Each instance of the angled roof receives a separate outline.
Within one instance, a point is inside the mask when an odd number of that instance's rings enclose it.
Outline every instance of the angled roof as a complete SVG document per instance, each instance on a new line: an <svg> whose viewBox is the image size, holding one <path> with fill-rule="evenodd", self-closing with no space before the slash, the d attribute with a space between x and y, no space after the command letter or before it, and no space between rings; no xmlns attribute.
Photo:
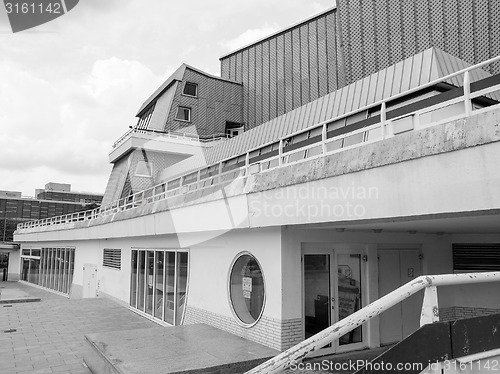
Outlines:
<svg viewBox="0 0 500 374"><path fill-rule="evenodd" d="M256 40L248 44L231 51L221 56L218 60L222 60L232 55L257 44L261 43L266 40L276 37L278 35L285 33L290 30L296 28L300 26L324 15L331 12L335 11L337 8L335 1L334 2L334 6L326 9L305 19L301 20L301 21L286 27L271 34Z"/></svg>
<svg viewBox="0 0 500 374"><path fill-rule="evenodd" d="M420 86L446 76L469 66L469 64L436 48L432 47L398 63L324 96L273 119L239 135L206 149L203 155L191 157L171 166L164 174L170 178L244 153L261 145L275 141L288 135L327 120L335 118L390 97ZM471 75L471 81L475 81L491 75L484 71L476 69ZM462 77L454 77L447 82L458 87L462 85Z"/></svg>
<svg viewBox="0 0 500 374"><path fill-rule="evenodd" d="M143 103L136 115L136 117L140 117L140 116L152 103L176 81L182 81L186 68L206 76L215 79L234 84L242 85L240 83L223 78L209 74L203 71L184 63L153 93L144 103Z"/></svg>

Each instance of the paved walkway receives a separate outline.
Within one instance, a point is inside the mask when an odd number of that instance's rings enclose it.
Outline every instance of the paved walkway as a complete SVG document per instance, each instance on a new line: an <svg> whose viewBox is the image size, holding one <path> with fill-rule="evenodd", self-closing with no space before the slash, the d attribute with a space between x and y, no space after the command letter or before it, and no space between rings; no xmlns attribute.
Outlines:
<svg viewBox="0 0 500 374"><path fill-rule="evenodd" d="M92 333L146 328L158 326L154 323L105 298L72 300L31 286L16 282L0 282L0 286L5 293L13 293L28 294L34 298L41 298L40 302L0 304L0 374L31 373L48 373L91 374L90 370L83 365L84 341L84 335ZM16 332L4 332L15 328Z"/></svg>

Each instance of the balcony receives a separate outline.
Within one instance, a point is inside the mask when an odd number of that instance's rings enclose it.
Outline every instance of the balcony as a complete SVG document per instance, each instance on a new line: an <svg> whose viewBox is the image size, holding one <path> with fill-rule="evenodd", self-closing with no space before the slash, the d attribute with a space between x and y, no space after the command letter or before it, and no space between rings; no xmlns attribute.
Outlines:
<svg viewBox="0 0 500 374"><path fill-rule="evenodd" d="M252 192L245 184L250 177L265 180L269 172L281 170L282 179L268 178L271 182L267 184L266 189L278 188L287 184L305 183L308 177L297 177L297 169L303 166L314 180L312 163L327 158L341 159L342 154L358 149L357 153L362 153L363 149L375 149L370 145L380 144L384 149L384 142L398 139L403 134L411 134L420 130L428 130L454 121L459 122L472 116L487 115L499 110L498 92L500 88L500 74L470 82L473 71L500 60L500 56L449 75L416 88L313 126L233 157L174 178L94 210L20 224L17 228L24 234L35 228L98 219L104 223L109 221L104 217L113 216L117 213L141 207L141 215L158 212L149 205L164 200L166 209L182 206L183 201L188 200L191 205L195 199L182 198L192 193L204 197L215 189L221 190L234 181L240 181L237 193L243 194ZM142 139L135 144L146 144L149 148L155 141L177 145L184 150L190 145L199 150L204 143L199 139L168 133L159 133L133 129L115 143L114 152L119 153L121 147L132 147L134 139ZM452 78L456 81L461 80L463 85L429 97L415 97L419 93L443 83L449 82ZM390 163L401 162L414 144L401 145L397 142L391 142L398 145L399 156L391 149ZM337 126L342 121L354 118L361 112L372 112L370 117L350 122L349 126ZM344 170L333 173L337 175L358 171L343 163ZM420 157L433 154L425 151L432 144L420 144L421 152ZM416 134L412 139L426 140L423 136ZM475 130L474 137L485 138L479 132ZM283 181L283 176L289 176L288 181ZM371 168L378 166L372 161ZM324 174L322 178L333 176ZM411 101L405 99L413 97ZM439 140L434 139L437 145Z"/></svg>
<svg viewBox="0 0 500 374"><path fill-rule="evenodd" d="M217 142L227 138L223 135L215 134L212 138L206 139L201 139L197 135L179 132L169 132L146 129L141 129L133 127L124 134L113 144L112 149L109 155L109 159L110 163L114 163L133 149L145 149L151 151L155 151L179 154L193 155L199 152L200 147L207 147L212 146Z"/></svg>

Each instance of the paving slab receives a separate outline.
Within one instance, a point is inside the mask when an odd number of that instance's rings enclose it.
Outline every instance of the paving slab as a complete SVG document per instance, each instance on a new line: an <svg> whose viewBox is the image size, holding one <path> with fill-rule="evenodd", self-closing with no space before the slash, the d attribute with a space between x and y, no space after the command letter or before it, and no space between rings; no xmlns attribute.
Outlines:
<svg viewBox="0 0 500 374"><path fill-rule="evenodd" d="M84 356L85 362L94 373L145 374L206 373L241 373L280 353L275 350L204 324L169 327L159 327L129 331L122 331L92 334L86 336L89 346Z"/></svg>
<svg viewBox="0 0 500 374"><path fill-rule="evenodd" d="M85 349L85 335L98 332L115 331L124 329L129 330L154 327L158 325L147 319L108 299L103 298L74 300L48 291L19 282L0 282L2 293L8 290L18 294L26 294L33 298L39 298L41 302L0 304L0 374L35 373L49 373L92 374L83 361L83 357ZM11 332L3 331L16 330Z"/></svg>
<svg viewBox="0 0 500 374"><path fill-rule="evenodd" d="M6 287L10 283L4 282L0 282L0 304L6 304L22 302L37 302L41 300L41 299L37 297L33 297L32 295L25 291L19 288L13 287Z"/></svg>

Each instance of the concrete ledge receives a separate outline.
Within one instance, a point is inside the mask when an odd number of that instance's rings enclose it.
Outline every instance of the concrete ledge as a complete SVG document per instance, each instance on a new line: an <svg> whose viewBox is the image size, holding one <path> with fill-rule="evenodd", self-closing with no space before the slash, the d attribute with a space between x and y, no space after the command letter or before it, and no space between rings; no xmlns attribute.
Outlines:
<svg viewBox="0 0 500 374"><path fill-rule="evenodd" d="M216 373L221 374L242 373L254 367L280 352L203 324L195 324L183 326L162 327L95 334L90 334L85 337L87 346L84 356L84 361L94 374L173 374Z"/></svg>

